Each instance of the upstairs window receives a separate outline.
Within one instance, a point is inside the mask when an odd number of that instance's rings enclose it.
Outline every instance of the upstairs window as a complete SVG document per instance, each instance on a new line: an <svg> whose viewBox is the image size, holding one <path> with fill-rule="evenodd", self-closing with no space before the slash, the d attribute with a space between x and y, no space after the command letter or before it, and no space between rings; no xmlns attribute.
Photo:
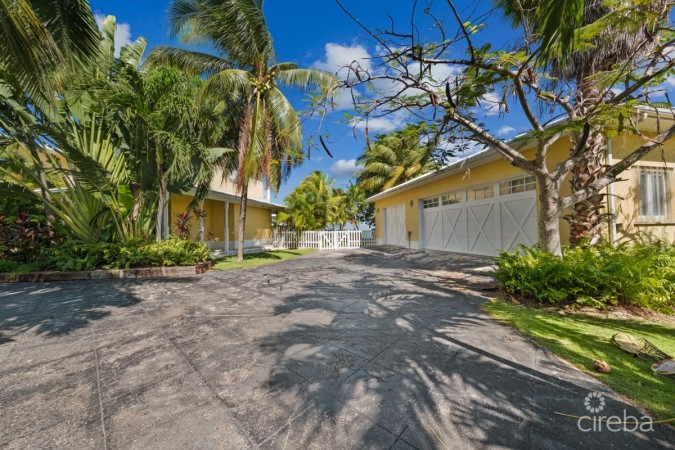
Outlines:
<svg viewBox="0 0 675 450"><path fill-rule="evenodd" d="M644 167L639 169L639 215L641 219L648 221L658 221L667 220L669 215L669 174L667 170L660 168L648 168Z"/></svg>

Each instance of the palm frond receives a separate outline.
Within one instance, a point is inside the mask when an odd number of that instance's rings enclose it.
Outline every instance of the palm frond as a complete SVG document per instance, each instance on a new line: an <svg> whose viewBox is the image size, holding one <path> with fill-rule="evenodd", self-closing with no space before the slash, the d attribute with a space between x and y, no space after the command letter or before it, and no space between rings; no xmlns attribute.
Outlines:
<svg viewBox="0 0 675 450"><path fill-rule="evenodd" d="M172 4L169 11L170 25L174 34L179 35L187 42L200 42L209 41L230 59L237 62L240 66L261 69L273 56L272 40L262 10L262 2L258 0L175 0Z"/></svg>
<svg viewBox="0 0 675 450"><path fill-rule="evenodd" d="M337 80L334 75L327 72L315 69L304 69L292 68L279 71L276 78L279 83L284 86L299 88L304 91L313 90L319 90L325 94L331 94L337 87Z"/></svg>
<svg viewBox="0 0 675 450"><path fill-rule="evenodd" d="M252 82L252 77L250 73L246 71L238 69L228 69L214 75L207 80L202 87L198 96L198 100L202 101L207 94L214 97L226 98L231 97L240 97L247 98L251 96L253 91Z"/></svg>
<svg viewBox="0 0 675 450"><path fill-rule="evenodd" d="M218 73L232 68L232 64L223 58L205 53L169 47L158 47L151 52L145 66L150 68L165 65L183 70L191 73L208 76L212 76Z"/></svg>

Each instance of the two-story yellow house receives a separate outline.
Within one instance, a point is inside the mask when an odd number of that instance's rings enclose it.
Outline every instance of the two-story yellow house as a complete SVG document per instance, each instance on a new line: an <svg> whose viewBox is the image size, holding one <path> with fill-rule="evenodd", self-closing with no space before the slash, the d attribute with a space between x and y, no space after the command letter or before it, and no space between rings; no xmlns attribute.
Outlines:
<svg viewBox="0 0 675 450"><path fill-rule="evenodd" d="M209 192L204 202L204 210L207 215L203 218L204 240L211 249L232 252L236 252L238 238L237 234L240 208L240 197L231 178L218 171L212 180ZM266 189L262 181L253 179L249 182L245 239L245 250L259 248L272 244L273 230L272 225L276 214L284 206L271 202L271 189ZM176 221L178 213L185 213L194 195L194 189L180 195L172 194L164 221L165 229L176 234ZM191 235L195 241L199 239L200 221L193 213L191 220L192 224Z"/></svg>

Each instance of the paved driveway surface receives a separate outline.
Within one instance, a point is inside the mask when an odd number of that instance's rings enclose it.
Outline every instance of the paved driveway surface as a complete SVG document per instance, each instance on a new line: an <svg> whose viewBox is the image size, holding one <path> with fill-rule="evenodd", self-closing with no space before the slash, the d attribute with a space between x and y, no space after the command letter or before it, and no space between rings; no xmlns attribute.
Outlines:
<svg viewBox="0 0 675 450"><path fill-rule="evenodd" d="M672 429L655 425L653 433L580 432L575 420L557 414L585 415L583 399L591 391L601 391L607 399L604 415L643 415L599 383L575 370L510 329L491 320L479 310L491 281L484 270L486 260L442 253L424 253L382 248L341 253L321 253L253 270L211 272L202 277L174 280L75 282L0 286L0 448L284 448L353 449L376 448L665 448L675 442Z"/></svg>

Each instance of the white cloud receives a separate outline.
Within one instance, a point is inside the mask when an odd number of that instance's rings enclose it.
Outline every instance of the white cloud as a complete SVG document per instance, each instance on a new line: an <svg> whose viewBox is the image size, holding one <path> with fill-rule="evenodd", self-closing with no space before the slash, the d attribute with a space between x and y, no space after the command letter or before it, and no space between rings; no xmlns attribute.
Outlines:
<svg viewBox="0 0 675 450"><path fill-rule="evenodd" d="M505 136L510 134L516 131L516 129L510 126L503 126L498 129L497 134L501 136Z"/></svg>
<svg viewBox="0 0 675 450"><path fill-rule="evenodd" d="M482 96L483 107L485 115L488 116L498 115L500 112L500 107L501 97L497 93L493 92L489 92Z"/></svg>
<svg viewBox="0 0 675 450"><path fill-rule="evenodd" d="M115 34L114 51L115 56L119 56L120 51L122 47L131 43L131 26L127 23L121 22L117 22L116 26L117 26ZM99 29L103 29L103 23L106 17L106 15L95 13L95 19Z"/></svg>
<svg viewBox="0 0 675 450"><path fill-rule="evenodd" d="M358 118L354 119L353 124L357 130L365 130L366 126L368 127L369 133L387 133L400 128L405 125L406 122L409 117L409 113L404 110L400 110L381 117L376 117L366 120L362 118Z"/></svg>
<svg viewBox="0 0 675 450"><path fill-rule="evenodd" d="M371 56L368 51L364 46L358 44L347 46L331 42L325 44L325 55L324 60L318 60L313 63L312 67L332 73L338 73L338 75L347 76L347 72L345 69L339 70L357 61L363 69L369 71L372 69Z"/></svg>
<svg viewBox="0 0 675 450"><path fill-rule="evenodd" d="M333 108L338 111L343 110L352 109L354 106L353 101L352 94L349 89L343 88L339 88L335 93L333 97ZM358 91L354 90L354 96L358 96Z"/></svg>
<svg viewBox="0 0 675 450"><path fill-rule="evenodd" d="M347 160L341 159L333 163L330 167L331 172L337 177L352 177L355 173L363 168L362 166L358 165L356 159L351 159Z"/></svg>

